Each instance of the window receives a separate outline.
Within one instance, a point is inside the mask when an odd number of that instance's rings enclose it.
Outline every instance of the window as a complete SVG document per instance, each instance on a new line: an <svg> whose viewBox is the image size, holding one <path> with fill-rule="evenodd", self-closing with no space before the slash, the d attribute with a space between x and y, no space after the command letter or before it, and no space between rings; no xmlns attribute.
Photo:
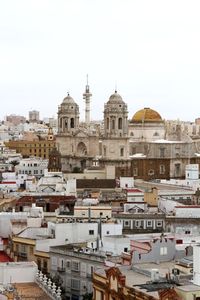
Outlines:
<svg viewBox="0 0 200 300"><path fill-rule="evenodd" d="M128 248L126 246L124 249L124 252L128 252Z"/></svg>
<svg viewBox="0 0 200 300"><path fill-rule="evenodd" d="M108 117L106 121L107 126L106 126L108 130L109 128L109 119Z"/></svg>
<svg viewBox="0 0 200 300"><path fill-rule="evenodd" d="M75 290L80 290L80 281L77 279L71 279L71 288Z"/></svg>
<svg viewBox="0 0 200 300"><path fill-rule="evenodd" d="M138 168L134 168L133 171L133 176L138 176Z"/></svg>
<svg viewBox="0 0 200 300"><path fill-rule="evenodd" d="M153 222L151 221L153 220L148 220L147 223L147 227L152 227Z"/></svg>
<svg viewBox="0 0 200 300"><path fill-rule="evenodd" d="M160 174L165 174L165 165L160 165Z"/></svg>
<svg viewBox="0 0 200 300"><path fill-rule="evenodd" d="M75 261L72 261L71 270L74 271L79 271L80 267L80 266L79 262Z"/></svg>
<svg viewBox="0 0 200 300"><path fill-rule="evenodd" d="M91 275L93 275L94 269L93 265L92 267L91 265L90 272L91 270Z"/></svg>
<svg viewBox="0 0 200 300"><path fill-rule="evenodd" d="M165 148L160 148L160 157L163 158L165 157Z"/></svg>
<svg viewBox="0 0 200 300"><path fill-rule="evenodd" d="M115 127L115 120L113 118L112 123L112 128L114 131Z"/></svg>
<svg viewBox="0 0 200 300"><path fill-rule="evenodd" d="M160 255L167 255L167 247L160 247Z"/></svg>
<svg viewBox="0 0 200 300"><path fill-rule="evenodd" d="M29 251L30 255L33 255L34 249L34 247L30 246Z"/></svg>
<svg viewBox="0 0 200 300"><path fill-rule="evenodd" d="M157 227L162 227L162 221L157 221L156 223Z"/></svg>
<svg viewBox="0 0 200 300"><path fill-rule="evenodd" d="M94 235L94 230L89 230L89 235Z"/></svg>
<svg viewBox="0 0 200 300"><path fill-rule="evenodd" d="M37 261L38 269L41 270L41 259L38 258Z"/></svg>
<svg viewBox="0 0 200 300"><path fill-rule="evenodd" d="M183 240L179 239L177 239L176 242L176 244L183 244Z"/></svg>
<svg viewBox="0 0 200 300"><path fill-rule="evenodd" d="M100 300L104 300L104 292L102 291L100 291Z"/></svg>
<svg viewBox="0 0 200 300"><path fill-rule="evenodd" d="M190 234L190 230L186 230L185 233L186 234Z"/></svg>
<svg viewBox="0 0 200 300"><path fill-rule="evenodd" d="M47 272L47 269L48 265L46 260L44 260L43 263L43 272Z"/></svg>
<svg viewBox="0 0 200 300"><path fill-rule="evenodd" d="M129 227L130 226L130 222L128 221L124 221L124 227Z"/></svg>
<svg viewBox="0 0 200 300"><path fill-rule="evenodd" d="M106 147L104 145L104 153L103 153L105 157L106 155Z"/></svg>
<svg viewBox="0 0 200 300"><path fill-rule="evenodd" d="M107 231L106 234L109 234L109 231Z"/></svg>
<svg viewBox="0 0 200 300"><path fill-rule="evenodd" d="M120 148L120 156L123 157L124 155L124 148Z"/></svg>
<svg viewBox="0 0 200 300"><path fill-rule="evenodd" d="M180 169L180 164L178 163L176 164L175 165L175 176L179 176L180 175L181 167Z"/></svg>
<svg viewBox="0 0 200 300"><path fill-rule="evenodd" d="M135 221L135 225L138 229L141 225L141 221L137 221L139 220Z"/></svg>
<svg viewBox="0 0 200 300"><path fill-rule="evenodd" d="M71 265L71 261L69 260L67 260L66 263L66 268L70 269Z"/></svg>
<svg viewBox="0 0 200 300"><path fill-rule="evenodd" d="M70 123L70 127L72 128L76 127L74 125L74 118L71 118Z"/></svg>
<svg viewBox="0 0 200 300"><path fill-rule="evenodd" d="M122 118L119 118L118 121L118 129L122 129Z"/></svg>

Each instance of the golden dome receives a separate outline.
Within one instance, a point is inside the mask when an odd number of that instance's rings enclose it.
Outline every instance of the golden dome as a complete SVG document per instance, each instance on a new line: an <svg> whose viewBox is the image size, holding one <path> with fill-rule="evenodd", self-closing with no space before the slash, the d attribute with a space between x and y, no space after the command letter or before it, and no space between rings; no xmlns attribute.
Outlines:
<svg viewBox="0 0 200 300"><path fill-rule="evenodd" d="M158 122L162 121L162 119L159 113L154 110L153 110L149 108L146 108L142 109L136 112L132 118L131 122Z"/></svg>

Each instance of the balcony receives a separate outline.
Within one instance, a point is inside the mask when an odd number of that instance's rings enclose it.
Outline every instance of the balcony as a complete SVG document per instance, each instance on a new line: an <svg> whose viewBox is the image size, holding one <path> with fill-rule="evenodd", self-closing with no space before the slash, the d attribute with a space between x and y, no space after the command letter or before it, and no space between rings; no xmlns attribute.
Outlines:
<svg viewBox="0 0 200 300"><path fill-rule="evenodd" d="M57 267L57 271L60 272L65 272L65 268L63 267Z"/></svg>
<svg viewBox="0 0 200 300"><path fill-rule="evenodd" d="M14 255L17 256L18 260L25 261L26 261L28 256L26 252L14 252Z"/></svg>

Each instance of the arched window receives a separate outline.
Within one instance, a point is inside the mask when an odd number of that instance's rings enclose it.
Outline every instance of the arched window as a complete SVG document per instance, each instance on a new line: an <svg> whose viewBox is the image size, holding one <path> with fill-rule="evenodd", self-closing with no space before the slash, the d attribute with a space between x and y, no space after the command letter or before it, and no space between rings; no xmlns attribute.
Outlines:
<svg viewBox="0 0 200 300"><path fill-rule="evenodd" d="M124 148L120 148L120 156L123 157L124 155Z"/></svg>
<svg viewBox="0 0 200 300"><path fill-rule="evenodd" d="M109 118L107 118L106 123L106 128L109 129Z"/></svg>
<svg viewBox="0 0 200 300"><path fill-rule="evenodd" d="M115 120L113 118L112 123L112 128L114 131L115 127Z"/></svg>
<svg viewBox="0 0 200 300"><path fill-rule="evenodd" d="M71 118L70 123L70 128L74 128L74 118Z"/></svg>
<svg viewBox="0 0 200 300"><path fill-rule="evenodd" d="M103 155L106 156L106 147L104 145L103 151L104 149L103 153L104 151Z"/></svg>
<svg viewBox="0 0 200 300"><path fill-rule="evenodd" d="M159 136L159 134L160 133L156 132L155 131L154 136Z"/></svg>
<svg viewBox="0 0 200 300"><path fill-rule="evenodd" d="M118 121L118 129L122 129L122 118L119 118Z"/></svg>

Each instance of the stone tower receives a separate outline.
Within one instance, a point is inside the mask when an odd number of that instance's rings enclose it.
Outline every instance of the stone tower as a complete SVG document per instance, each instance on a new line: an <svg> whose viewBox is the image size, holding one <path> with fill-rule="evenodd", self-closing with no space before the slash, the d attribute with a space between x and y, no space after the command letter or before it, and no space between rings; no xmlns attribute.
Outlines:
<svg viewBox="0 0 200 300"><path fill-rule="evenodd" d="M120 95L115 90L115 93L111 95L108 101L104 106L104 136L102 140L102 157L109 159L128 159L128 113L127 106Z"/></svg>
<svg viewBox="0 0 200 300"><path fill-rule="evenodd" d="M87 85L86 83L85 93L83 93L83 99L85 99L85 123L88 124L90 123L90 99L92 95L90 92L88 81L88 74L87 77Z"/></svg>
<svg viewBox="0 0 200 300"><path fill-rule="evenodd" d="M58 112L58 134L73 135L74 131L75 133L79 126L79 107L75 102L73 98L68 93L67 97L64 98L63 101L59 107Z"/></svg>
<svg viewBox="0 0 200 300"><path fill-rule="evenodd" d="M56 147L55 146L49 154L49 158L48 169L49 172L60 172L61 170L61 155L59 151L58 151Z"/></svg>

